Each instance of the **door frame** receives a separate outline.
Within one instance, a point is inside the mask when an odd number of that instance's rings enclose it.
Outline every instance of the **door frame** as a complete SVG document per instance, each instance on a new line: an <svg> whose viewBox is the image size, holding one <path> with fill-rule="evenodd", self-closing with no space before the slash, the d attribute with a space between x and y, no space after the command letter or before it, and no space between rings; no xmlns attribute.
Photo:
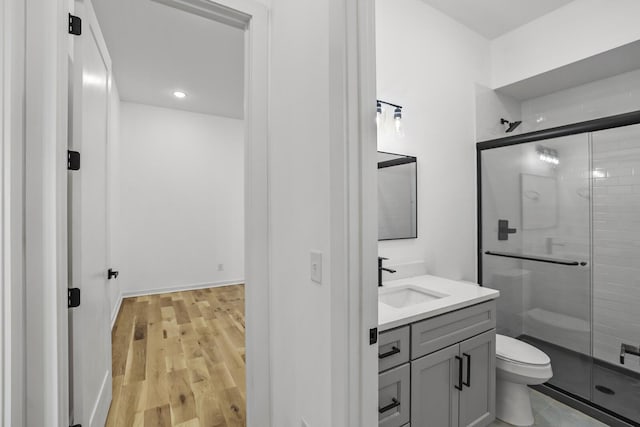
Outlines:
<svg viewBox="0 0 640 427"><path fill-rule="evenodd" d="M330 0L330 63L330 106L331 142L330 146L331 212L331 301L332 315L331 330L332 362L332 426L368 427L378 425L378 345L370 343L369 332L378 326L378 298L377 275L378 238L377 213L377 131L374 118L376 114L375 0Z"/></svg>
<svg viewBox="0 0 640 427"><path fill-rule="evenodd" d="M24 170L25 103L24 99L25 77L24 57L25 27L25 9L24 2L17 0L0 0L0 79L2 104L0 108L0 165L1 177L0 200L2 245L0 251L0 300L2 304L0 322L0 338L2 389L0 393L0 424L22 426L26 420L25 389L25 363L24 280L24 196L23 188Z"/></svg>

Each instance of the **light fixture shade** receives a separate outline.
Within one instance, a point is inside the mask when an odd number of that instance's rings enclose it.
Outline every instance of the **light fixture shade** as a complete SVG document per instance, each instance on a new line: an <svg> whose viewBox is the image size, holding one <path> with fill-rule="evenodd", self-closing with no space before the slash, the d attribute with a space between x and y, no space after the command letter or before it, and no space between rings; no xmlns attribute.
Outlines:
<svg viewBox="0 0 640 427"><path fill-rule="evenodd" d="M404 129L402 121L402 111L401 107L396 107L394 110L394 121L396 133L399 137L404 137L405 133L404 134Z"/></svg>
<svg viewBox="0 0 640 427"><path fill-rule="evenodd" d="M401 107L396 107L394 110L394 119L397 120L401 120L402 118L402 111Z"/></svg>
<svg viewBox="0 0 640 427"><path fill-rule="evenodd" d="M186 93L182 91L174 91L173 93L174 97L179 98L177 99L182 99L186 97Z"/></svg>
<svg viewBox="0 0 640 427"><path fill-rule="evenodd" d="M383 108L383 104L393 108L394 125L396 133L400 136L404 136L404 133L401 121L402 117L402 106L385 101L377 99L376 106L376 122L379 132L385 132L386 124L386 117L387 109Z"/></svg>

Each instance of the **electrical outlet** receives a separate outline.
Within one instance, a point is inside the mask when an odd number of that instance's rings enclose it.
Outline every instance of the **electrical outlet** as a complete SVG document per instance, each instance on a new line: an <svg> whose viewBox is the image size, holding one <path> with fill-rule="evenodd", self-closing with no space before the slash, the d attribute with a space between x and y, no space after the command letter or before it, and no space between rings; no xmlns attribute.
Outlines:
<svg viewBox="0 0 640 427"><path fill-rule="evenodd" d="M311 280L319 284L323 283L322 282L322 253L313 251L311 251L310 256L310 272Z"/></svg>
<svg viewBox="0 0 640 427"><path fill-rule="evenodd" d="M224 271L224 264L220 263L219 265L218 263L218 271Z"/></svg>

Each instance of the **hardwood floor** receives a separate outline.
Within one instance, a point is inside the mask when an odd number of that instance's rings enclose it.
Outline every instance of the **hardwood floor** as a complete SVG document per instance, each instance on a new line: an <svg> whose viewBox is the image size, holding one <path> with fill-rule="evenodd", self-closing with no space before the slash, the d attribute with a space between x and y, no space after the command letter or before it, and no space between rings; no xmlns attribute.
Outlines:
<svg viewBox="0 0 640 427"><path fill-rule="evenodd" d="M245 356L244 285L229 286L124 299L112 333L113 381L113 398L106 426L126 427L131 426L160 427L170 426L201 427L245 426Z"/></svg>

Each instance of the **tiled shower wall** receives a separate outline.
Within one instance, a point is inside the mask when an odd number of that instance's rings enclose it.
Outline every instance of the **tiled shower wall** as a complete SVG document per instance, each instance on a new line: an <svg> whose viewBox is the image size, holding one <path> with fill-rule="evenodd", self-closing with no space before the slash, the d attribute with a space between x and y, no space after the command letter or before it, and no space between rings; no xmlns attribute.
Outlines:
<svg viewBox="0 0 640 427"><path fill-rule="evenodd" d="M624 342L636 346L640 345L640 125L593 133L593 164L594 168L593 205L593 331L594 357L619 365L620 345ZM640 359L629 354L624 367L640 373Z"/></svg>
<svg viewBox="0 0 640 427"><path fill-rule="evenodd" d="M623 341L633 345L640 345L640 126L598 132L593 135L593 164L595 171L593 194L593 240L594 244L592 310L593 356L619 366L620 345ZM633 111L640 110L640 69L533 99L519 101L482 87L476 87L477 111L476 139L480 141L505 136L499 123L500 116L524 122L514 133L534 131ZM575 227L581 226L562 214L570 214L565 202L570 201L564 194L561 198L559 225ZM571 255L583 252L579 242L561 241L570 244L558 249L558 255ZM577 194L570 181L559 176L559 193ZM562 300L577 304L582 298L563 282L567 293ZM624 367L640 372L640 362L637 357L628 356ZM531 292L539 295L545 293L537 280L530 281ZM566 162L574 156L565 151L560 153L564 163L560 169L566 170Z"/></svg>

